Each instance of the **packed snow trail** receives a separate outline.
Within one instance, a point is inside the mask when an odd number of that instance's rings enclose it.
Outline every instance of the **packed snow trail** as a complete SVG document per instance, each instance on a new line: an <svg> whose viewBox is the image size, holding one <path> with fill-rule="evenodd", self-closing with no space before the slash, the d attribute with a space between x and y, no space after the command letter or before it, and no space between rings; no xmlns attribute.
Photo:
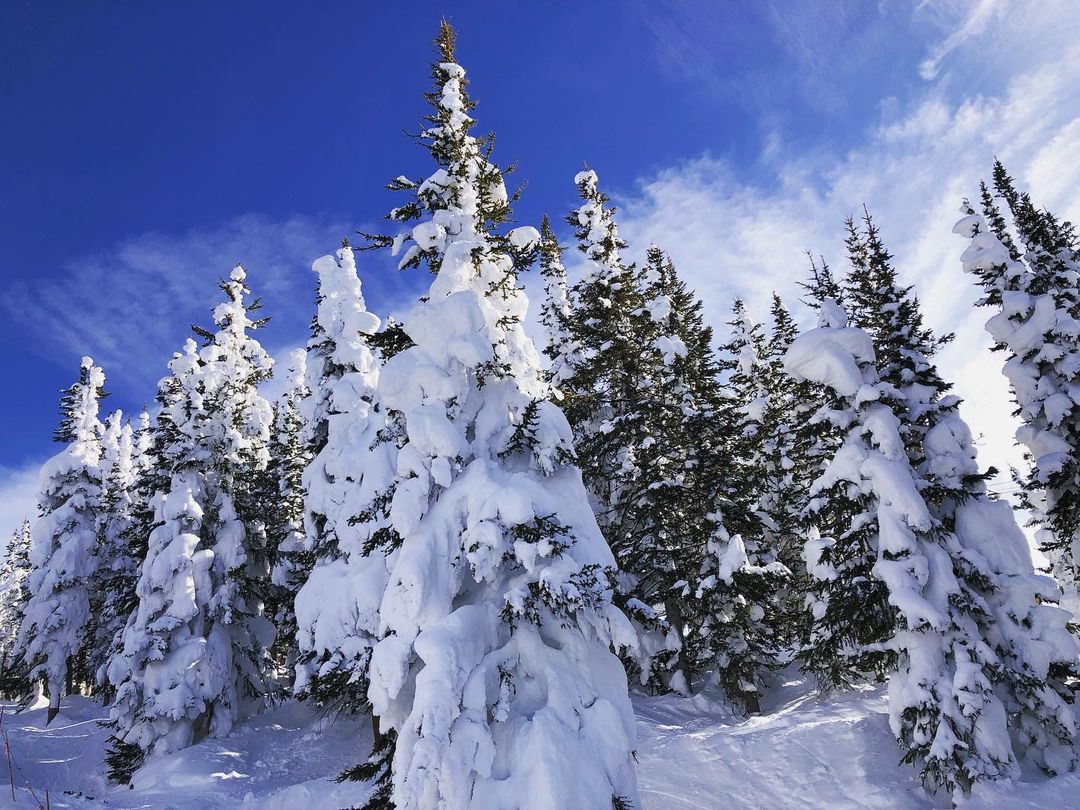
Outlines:
<svg viewBox="0 0 1080 810"><path fill-rule="evenodd" d="M929 797L918 782L914 768L899 764L899 751L889 729L884 688L866 688L819 697L796 672L763 697L763 714L747 719L734 718L724 705L704 698L634 696L639 741L638 776L643 810L711 810L715 808L860 810L867 808L918 810L949 807L949 796ZM66 699L59 717L46 729L44 706L20 715L4 704L4 723L18 767L41 799L48 786L52 808L164 808L210 810L243 807L271 810L336 810L362 804L369 792L366 784L333 782L334 776L366 756L371 734L366 717L326 722L305 705L291 702L242 724L227 738L206 740L185 750L156 758L135 775L132 789L105 784L102 751L109 731L96 725L107 713L89 699ZM1048 779L1030 772L1021 782L978 789L962 810L1061 809L1076 806L1080 773ZM11 805L5 761L0 755L0 807L37 808L16 771L17 804Z"/></svg>

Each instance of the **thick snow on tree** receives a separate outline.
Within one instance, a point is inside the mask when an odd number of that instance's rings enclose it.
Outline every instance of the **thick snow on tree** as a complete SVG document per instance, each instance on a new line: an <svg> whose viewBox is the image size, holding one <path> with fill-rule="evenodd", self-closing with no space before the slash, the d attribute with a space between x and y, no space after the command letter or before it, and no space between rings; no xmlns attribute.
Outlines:
<svg viewBox="0 0 1080 810"><path fill-rule="evenodd" d="M1076 290L1080 271L1080 251L1070 223L1061 223L1049 212L1037 210L1027 195L1018 193L999 162L994 169L994 190L1007 202L1016 238L1009 231L992 195L983 187L982 215L966 202L961 211L966 215L954 226L954 232L971 240L961 258L965 271L975 276L985 292L981 303L998 309L985 325L997 348L1006 354L1003 372L1009 381L1022 424L1015 436L1026 452L1030 467L1022 488L1024 502L1041 528L1037 537L1058 578L1065 583L1074 601L1080 576L1080 366L1080 293Z"/></svg>
<svg viewBox="0 0 1080 810"><path fill-rule="evenodd" d="M377 404L379 357L369 344L381 321L366 309L352 248L346 244L336 255L319 258L313 266L319 277L318 307L308 351L308 395L302 403L317 452L303 472L305 524L311 550L307 576L296 597L299 654L295 690L319 703L354 712L367 707L367 671L372 648L379 635L379 605L388 575L381 550L373 547L379 531L387 531L385 491L394 479L396 443L387 432L385 419Z"/></svg>
<svg viewBox="0 0 1080 810"><path fill-rule="evenodd" d="M111 716L116 740L110 762L114 776L124 777L146 752L161 753L177 750L208 734L218 736L228 733L237 719L258 703L266 689L267 650L274 637L274 627L263 617L261 599L269 576L260 491L267 463L272 409L256 388L271 373L272 361L249 331L263 323L252 319L243 269L237 266L222 287L227 299L213 310L217 332L196 330L206 342L200 351L191 339L169 365L172 373L159 386L159 461L167 475L164 486L154 497L155 523L137 587L139 603L124 632L123 654L111 663L108 676L118 691Z"/></svg>
<svg viewBox="0 0 1080 810"><path fill-rule="evenodd" d="M540 313L540 322L548 339L543 352L549 361L548 376L556 398L561 398L560 386L571 373L577 354L572 332L573 309L569 295L566 270L562 259L563 251L546 214L541 221L539 250L540 273L544 280L544 298Z"/></svg>
<svg viewBox="0 0 1080 810"><path fill-rule="evenodd" d="M139 462L134 432L129 422L125 422L121 411L114 411L107 418L102 439L101 479L102 485L101 511L99 515L97 553L99 561L93 581L91 605L94 616L94 627L89 670L93 673L95 684L108 690L107 669L109 661L118 651L118 646L132 606L141 558L134 557L129 546L131 533L139 506L136 488Z"/></svg>
<svg viewBox="0 0 1080 810"><path fill-rule="evenodd" d="M0 567L0 694L10 698L21 698L29 691L30 687L25 664L16 653L16 642L29 594L26 588L26 581L30 572L29 558L31 539L31 523L26 518L18 529L14 531L9 541L3 563Z"/></svg>
<svg viewBox="0 0 1080 810"><path fill-rule="evenodd" d="M101 424L97 416L105 379L103 371L88 357L83 357L78 381L64 393L61 403L62 422L53 438L67 446L45 463L40 472L41 492L39 507L41 515L33 527L29 559L32 571L26 581L29 596L16 646L31 669L30 678L43 680L50 699L49 721L57 714L60 700L72 680L88 673L72 671L76 656L84 660L88 644L87 628L91 620L89 589L97 566L96 550L98 513L101 503Z"/></svg>
<svg viewBox="0 0 1080 810"><path fill-rule="evenodd" d="M572 464L570 428L558 407L546 400L538 353L521 326L528 303L517 283L517 271L532 259L539 234L532 227L501 234L495 228L509 217L509 200L500 169L489 161L485 143L470 134L473 105L466 92L464 69L453 60L453 31L444 23L438 41L441 58L433 67L432 111L422 137L437 165L436 171L419 184L401 177L392 185L411 194L411 200L391 215L393 221L416 223L396 239L375 240L405 251L402 265L426 263L435 275L428 295L406 317L403 327L414 343L385 364L379 382L380 404L400 415L408 439L400 451L390 510L394 553L380 610L382 636L372 654L369 696L383 729L396 734L391 773L393 803L399 808L443 807L610 808L615 800L637 806L633 758L635 727L622 666L609 647L635 643L632 627L612 602L606 572L615 563L592 515L578 471Z"/></svg>
<svg viewBox="0 0 1080 810"><path fill-rule="evenodd" d="M865 492L854 496L845 481L834 481L828 492L819 491L811 506L812 518L818 518L817 536L809 538L807 556L812 577L809 589L812 616L811 635L801 654L805 665L825 685L845 685L864 676L882 677L893 665L892 655L876 647L893 635L897 618L883 583L870 575L875 557L872 545L876 528L865 512ZM850 268L842 284L844 298L851 306L853 323L871 336L880 380L900 396L895 412L909 462L930 487L936 484L928 468L924 440L928 431L940 421L955 414L958 403L932 363L933 354L952 337L936 335L923 325L919 303L909 287L902 286L872 218L866 210L860 226L848 217L846 243ZM815 294L821 297L838 288L825 265L820 270L813 264ZM966 494L934 489L944 511L938 517L950 522L949 510L956 497ZM822 416L841 414L841 419L826 419L843 429L843 410L834 403L823 408ZM966 483L975 486L982 480L977 476Z"/></svg>
<svg viewBox="0 0 1080 810"><path fill-rule="evenodd" d="M821 487L843 481L862 492L865 520L872 525L873 577L883 583L900 622L896 633L882 643L898 657L889 681L890 724L904 751L904 760L918 764L928 785L962 794L978 781L1019 776L1016 746L1050 771L1067 770L1073 763L1071 736L1075 731L1071 708L1046 680L1077 655L1077 644L1066 628L1064 611L1044 603L1058 596L1053 580L1034 575L1024 541L1007 508L978 495L957 506L951 526L923 498L928 482L911 466L896 413L907 405L899 391L878 377L872 340L866 332L846 325L846 313L827 301L822 307L822 326L796 339L787 353L786 368L795 377L829 386L845 403L848 431L843 444L821 479ZM953 415L930 430L926 443L929 465L938 477L962 479L977 471L969 435L959 416Z"/></svg>
<svg viewBox="0 0 1080 810"><path fill-rule="evenodd" d="M274 415L269 444L270 463L267 471L269 491L266 532L269 561L271 568L271 581L265 611L277 630L272 655L277 675L291 685L297 645L294 603L296 593L303 582L303 568L298 559L308 545L304 531L304 493L302 477L310 456L304 437L304 422L299 407L308 390L305 384L305 351L298 348L290 354L285 391L273 405Z"/></svg>

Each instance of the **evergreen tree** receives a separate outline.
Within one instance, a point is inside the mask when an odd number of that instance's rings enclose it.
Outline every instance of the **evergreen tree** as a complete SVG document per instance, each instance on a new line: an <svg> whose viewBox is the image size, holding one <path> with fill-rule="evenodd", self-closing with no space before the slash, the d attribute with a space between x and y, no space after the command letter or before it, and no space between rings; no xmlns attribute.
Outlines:
<svg viewBox="0 0 1080 810"><path fill-rule="evenodd" d="M372 544L377 532L387 532L386 498L381 495L395 473L396 441L391 437L376 397L380 363L370 344L381 323L366 307L352 249L347 243L335 256L326 256L313 263L319 278L317 310L308 351L308 396L301 402L317 451L303 472L306 533L311 544L309 573L296 597L300 657L295 688L298 693L322 706L348 712L367 710L368 666L373 645L379 636L379 601L385 586L386 568L381 554Z"/></svg>
<svg viewBox="0 0 1080 810"><path fill-rule="evenodd" d="M848 481L834 481L818 512L822 519L818 538L812 538L808 551L809 567L817 583L811 586L813 619L810 638L802 653L805 666L816 675L822 686L846 686L865 676L882 677L894 666L893 656L879 646L893 636L897 619L884 583L873 577L875 525L865 503L865 493L852 498ZM911 467L924 476L928 473L925 440L928 430L956 409L957 398L948 396L949 385L941 379L931 358L952 336L938 336L924 326L918 301L910 287L902 286L870 214L864 210L861 231L852 218L846 219L846 243L850 269L842 285L844 299L851 305L852 323L872 338L880 382L891 390L898 429ZM822 296L837 288L826 270L815 269L817 293ZM832 421L841 428L845 412L834 403L826 408L841 419Z"/></svg>
<svg viewBox="0 0 1080 810"><path fill-rule="evenodd" d="M1033 575L1024 540L1007 509L976 490L965 499L956 494L979 479L967 428L954 411L927 432L925 472L912 467L898 414L913 407L898 390L878 377L872 340L866 332L846 325L846 313L829 302L823 304L821 327L797 339L787 354L786 367L794 376L830 387L844 404L845 441L819 483L820 488L845 482L860 493L865 525L873 527L868 543L874 560L870 574L882 583L898 620L897 631L882 644L896 656L896 670L889 679L890 724L904 751L904 761L919 764L925 783L961 794L979 781L1019 775L1014 739L1043 767L1054 771L1072 766L1073 721L1064 699L1067 690L1058 675L1076 657L1077 644L1067 629L1061 611L1043 602L1056 596L1053 582ZM952 485L952 499L934 499L934 489Z"/></svg>
<svg viewBox="0 0 1080 810"><path fill-rule="evenodd" d="M30 572L29 558L31 539L31 524L27 518L13 533L8 545L0 572L0 694L8 698L22 698L29 694L31 686L26 665L16 653L16 641L29 597L26 581Z"/></svg>
<svg viewBox="0 0 1080 810"><path fill-rule="evenodd" d="M265 611L277 629L272 656L279 679L287 678L290 685L297 654L297 628L294 600L302 582L297 557L307 546L304 530L304 500L303 473L311 457L303 438L304 422L300 410L301 401L308 393L305 383L305 351L298 349L291 353L285 391L274 404L274 415L269 447L270 463L267 470L272 496L269 500L270 511L267 527L267 540L271 569L271 588Z"/></svg>
<svg viewBox="0 0 1080 810"><path fill-rule="evenodd" d="M694 639L697 667L711 669L732 701L749 712L759 711L759 698L769 672L781 665L783 617L781 598L788 584L789 571L778 559L775 543L769 539L770 524L760 505L766 480L767 438L763 422L770 397L764 388L767 341L759 325L751 320L741 299L733 304L732 337L722 348L715 367L726 376L712 399L710 424L698 432L703 502L709 505L705 523L708 535L694 590L699 626L686 634Z"/></svg>
<svg viewBox="0 0 1080 810"><path fill-rule="evenodd" d="M72 690L77 682L85 682L84 660L88 645L87 630L91 620L89 591L97 565L95 551L101 495L101 424L98 419L99 400L104 396L104 374L89 357L83 357L78 381L61 398L61 423L53 438L67 446L45 464L41 472L42 490L39 505L41 515L33 528L29 559L32 570L26 581L29 596L16 646L30 668L30 679L41 679L49 696L48 723L58 714L61 695Z"/></svg>
<svg viewBox="0 0 1080 810"><path fill-rule="evenodd" d="M665 399L678 393L664 391L661 378L668 378L679 338L667 333L659 309L655 318L650 298L658 289L647 290L646 269L624 262L620 252L627 246L619 236L614 210L599 188L597 173L587 168L574 178L583 204L568 217L587 262L583 278L572 287L573 315L554 327L567 329L558 335L559 393L575 437L577 458L599 523L620 568L616 597L639 631L639 644L623 656L629 675L653 689L669 687L679 640L659 611L677 577L666 546L678 535L673 529L680 516L657 509L658 500L672 501L672 491L683 486L671 473L679 474L678 423L664 423ZM548 310L553 311L562 306L557 285L549 288ZM679 689L689 688L685 667ZM656 250L653 261L664 264L664 257ZM670 426L674 434L663 435Z"/></svg>
<svg viewBox="0 0 1080 810"><path fill-rule="evenodd" d="M972 240L962 257L965 271L974 275L985 292L980 302L999 310L986 324L996 348L1008 355L1002 371L1009 380L1021 425L1015 436L1025 450L1029 468L1020 488L1022 504L1031 511L1034 523L1040 526L1037 538L1053 569L1075 601L1080 573L1080 414L1077 391L1080 380L1080 297L1076 282L1080 269L1080 251L1071 224L1035 208L1028 195L1019 193L1000 162L994 165L994 191L1007 203L1016 240L1011 237L994 199L983 189L983 217L965 202L963 217L953 231Z"/></svg>
<svg viewBox="0 0 1080 810"><path fill-rule="evenodd" d="M766 403L761 418L762 441L758 452L763 480L758 501L758 511L764 526L764 547L790 572L787 587L779 596L777 610L784 616L777 619L786 641L804 638L805 600L808 584L804 554L806 534L804 517L808 504L807 494L816 474L811 458L804 454L808 444L802 436L820 406L807 384L793 379L783 371L783 357L799 333L794 319L778 295L774 293L771 306L772 329L765 346L765 353L760 371L766 394Z"/></svg>
<svg viewBox="0 0 1080 810"><path fill-rule="evenodd" d="M572 335L573 308L569 296L566 273L562 258L563 252L546 214L541 221L539 251L541 276L544 280L544 299L540 313L540 321L548 340L543 352L549 361L548 376L557 399L562 397L560 386L572 371L576 357Z"/></svg>
<svg viewBox="0 0 1080 810"><path fill-rule="evenodd" d="M828 594L833 582L831 560L843 554L851 554L860 544L857 531L847 536L858 524L855 520L860 511L859 500L843 486L830 491L818 491L814 486L841 445L845 426L837 422L835 415L843 410L833 390L804 380L795 380L793 414L795 426L792 459L802 501L798 523L803 539L802 557L804 562L799 571L796 586L803 594L803 610L792 631L798 634L797 654L804 670L813 673L822 688L849 684L856 674L849 661L836 654L846 648L843 639L849 621L858 621L854 613L827 616ZM806 296L803 303L819 314L825 301L843 302L843 290L824 259L818 264L809 252L810 276L801 286ZM857 580L858 587L865 587L866 580ZM884 670L879 664L877 675L883 677Z"/></svg>
<svg viewBox="0 0 1080 810"><path fill-rule="evenodd" d="M502 172L490 159L490 143L469 134L474 122L463 69L454 61L452 30L444 22L437 41L440 55L432 70L435 87L427 96L432 106L422 138L438 168L427 180L418 183L400 178L391 185L411 195L390 217L413 226L395 239L377 237L372 244L404 248L403 266L425 263L435 275L428 295L408 315L403 327L415 345L396 354L383 368L378 391L382 406L399 414L408 440L400 450L389 512L392 531L385 535L390 573L381 603L382 636L372 654L369 695L383 729L394 732L390 798L399 809L443 805L610 808L615 800L637 803L632 754L635 728L624 673L608 645L635 642L629 623L613 605L605 571L614 563L592 516L572 456L570 430L560 410L547 399L537 351L521 327L528 303L517 284L517 272L532 260L540 234L530 227L500 232L511 212Z"/></svg>
<svg viewBox="0 0 1080 810"><path fill-rule="evenodd" d="M90 601L95 623L89 669L94 675L94 684L102 690L106 703L111 696L111 688L107 676L108 661L119 651L120 639L135 599L135 591L141 558L132 556L129 542L138 506L136 484L139 472L135 437L130 423L124 423L122 411L115 411L107 418L102 439L102 507L98 522L97 554L99 561L94 578Z"/></svg>
<svg viewBox="0 0 1080 810"><path fill-rule="evenodd" d="M171 375L159 384L159 461L165 486L154 495L154 525L137 587L139 602L125 629L123 654L110 665L109 678L118 691L111 716L116 735L109 761L112 777L123 781L148 753L174 752L203 737L227 735L236 719L256 707L267 689L269 647L275 634L272 624L263 617L261 596L267 589L268 569L263 500L272 406L258 394L257 385L270 376L272 361L250 332L264 323L250 317L257 304L246 303L245 272L238 265L221 285L227 299L214 309L215 332L195 329L205 342L200 351L192 339L170 364Z"/></svg>
<svg viewBox="0 0 1080 810"><path fill-rule="evenodd" d="M735 474L743 490L738 499L748 505L758 522L763 517L758 507L758 498L764 491L767 472L768 435L764 417L769 406L767 338L761 326L751 318L742 299L736 299L732 306L731 335L729 341L721 347L719 369L726 375L721 417L730 435L730 451L740 467ZM762 525L753 530L753 534L763 534L767 527ZM762 551L775 554L775 547Z"/></svg>

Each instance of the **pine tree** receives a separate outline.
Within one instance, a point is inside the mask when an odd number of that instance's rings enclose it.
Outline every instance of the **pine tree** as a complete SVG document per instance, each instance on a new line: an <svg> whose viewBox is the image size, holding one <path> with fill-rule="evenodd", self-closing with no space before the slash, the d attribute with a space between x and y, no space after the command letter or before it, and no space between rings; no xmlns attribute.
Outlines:
<svg viewBox="0 0 1080 810"><path fill-rule="evenodd" d="M783 357L799 333L795 321L779 296L774 292L771 307L772 325L760 371L766 394L766 404L761 416L761 442L757 454L761 465L762 481L757 509L764 526L764 546L788 571L787 586L778 597L776 625L781 628L785 644L805 638L806 617L805 602L809 584L804 555L806 533L805 517L810 486L820 471L806 451L813 444L804 440L803 431L815 431L811 420L821 405L808 384L793 379L783 371Z"/></svg>
<svg viewBox="0 0 1080 810"><path fill-rule="evenodd" d="M367 711L367 675L372 647L379 636L379 600L385 586L386 568L381 553L371 545L378 532L387 532L386 499L379 496L395 474L396 443L390 435L376 396L380 364L378 355L369 345L381 322L366 307L352 249L347 242L336 256L326 256L313 263L319 278L317 309L308 350L308 395L302 403L316 452L303 473L305 524L310 546L308 572L296 599L300 656L295 690L320 706L348 712Z"/></svg>
<svg viewBox="0 0 1080 810"><path fill-rule="evenodd" d="M828 592L834 577L830 560L845 550L834 551L838 539L846 540L860 510L858 499L850 496L845 486L831 492L817 491L814 486L841 445L845 426L836 422L835 415L843 410L833 390L804 380L795 380L792 410L795 427L793 441L794 476L797 480L801 503L797 524L803 539L802 560L794 585L802 594L803 609L800 617L794 620L793 631L798 637L797 654L804 670L813 674L822 688L849 684L855 675L849 661L837 658L837 652L846 648L842 639L847 621L835 613L827 618ZM843 302L843 290L824 259L818 264L809 252L810 276L801 286L806 296L803 303L818 314L826 301ZM858 547L857 531L847 551Z"/></svg>
<svg viewBox="0 0 1080 810"><path fill-rule="evenodd" d="M842 438L810 487L806 518L809 531L804 550L809 583L806 601L811 617L799 655L803 670L813 675L821 688L847 687L867 677L882 680L895 668L895 652L884 644L896 631L896 616L883 583L872 575L877 556L877 525L873 495L836 473L840 456L848 446L854 415L844 393L826 384L821 407L811 420L820 427L813 433L822 439L813 450L827 450L837 436ZM847 315L833 300L823 297L815 299L819 314L819 329L806 334L824 334L820 330L844 330L839 335L870 339L864 333L847 329ZM807 373L793 373L791 362L793 349L789 347L784 369L796 379L811 384L823 382ZM814 338L796 339L792 346L809 344ZM890 392L890 407L896 405L896 394ZM826 287L816 286L819 295Z"/></svg>
<svg viewBox="0 0 1080 810"><path fill-rule="evenodd" d="M517 273L532 260L540 234L530 227L500 232L511 212L502 172L490 159L490 141L475 138L464 71L454 60L452 31L445 22L440 30L427 125L421 136L438 169L419 184L400 177L391 187L410 193L410 201L390 214L394 222L415 224L395 239L375 238L373 244L404 248L403 266L426 264L435 275L428 295L408 315L403 326L415 345L398 353L385 364L379 382L380 404L399 414L408 439L401 449L390 507L390 577L380 606L384 635L374 647L369 694L383 730L394 732L390 798L399 809L444 805L610 808L615 796L637 802L632 758L634 727L624 673L607 646L635 641L627 620L612 604L606 571L614 562L590 513L579 473L571 464L570 430L560 410L547 399L536 350L521 328L528 303L517 284Z"/></svg>
<svg viewBox="0 0 1080 810"><path fill-rule="evenodd" d="M623 654L628 674L652 690L668 688L677 662L678 636L663 617L664 605L676 576L666 546L673 541L678 515L656 508L658 500L671 501L671 491L684 485L670 476L677 466L679 426L662 417L667 405L661 377L670 382L668 361L676 354L678 337L667 333L659 312L654 319L650 295L660 295L658 289L647 290L646 269L625 263L620 254L627 244L619 237L615 214L592 169L585 169L574 178L583 204L568 216L587 264L583 277L573 286L570 296L576 305L561 325L558 390L575 437L577 458L601 528L620 568L616 598L638 628L639 645ZM557 286L550 291L548 309L553 310L560 306ZM689 669L684 669L679 689L688 689ZM665 427L675 428L674 435L663 436ZM665 262L657 249L653 261Z"/></svg>
<svg viewBox="0 0 1080 810"><path fill-rule="evenodd" d="M980 303L999 310L986 324L996 348L1008 355L1002 371L1009 380L1021 425L1015 435L1024 448L1029 467L1020 487L1022 504L1032 512L1033 522L1041 527L1037 537L1057 577L1066 585L1071 599L1076 599L1080 569L1080 413L1076 392L1080 374L1080 297L1076 283L1080 267L1080 251L1071 224L1035 208L1028 195L1019 193L1000 162L994 164L994 190L1007 203L1016 239L1015 243L993 198L983 187L983 217L965 202L964 215L953 231L972 240L962 257L964 269L975 276L985 292Z"/></svg>
<svg viewBox="0 0 1080 810"><path fill-rule="evenodd" d="M766 445L768 438L765 417L770 401L770 392L767 387L767 339L761 326L751 318L742 299L736 299L732 306L731 335L729 341L721 347L719 367L726 376L722 417L731 436L731 453L740 466L737 477L744 490L739 499L749 505L760 521L761 515L757 507L758 496L763 493L767 474ZM767 527L761 526L754 533L763 533Z"/></svg>
<svg viewBox="0 0 1080 810"><path fill-rule="evenodd" d="M852 498L846 481L834 482L820 511L826 531L807 548L818 583L811 587L814 616L809 643L803 651L804 664L824 686L846 686L864 676L883 677L893 665L893 656L874 646L884 644L894 633L896 618L884 584L870 575L874 564L873 540L876 529L865 507L865 496ZM851 305L852 323L872 338L880 381L893 392L898 428L911 467L925 475L927 462L924 446L927 431L957 406L957 398L947 396L949 388L932 364L932 356L953 337L938 336L924 326L918 301L910 287L902 286L870 214L864 210L861 231L852 218L846 219L846 243L850 269L843 283L843 297ZM823 270L816 279L821 296L836 287Z"/></svg>
<svg viewBox="0 0 1080 810"><path fill-rule="evenodd" d="M291 353L285 391L274 404L274 415L269 447L270 462L267 472L271 488L270 509L266 532L271 570L271 588L265 611L277 629L272 656L279 679L288 679L290 686L297 654L297 627L294 602L296 594L302 584L302 569L297 560L297 555L303 552L307 545L304 529L304 500L303 473L311 457L303 435L305 425L300 410L300 403L308 393L305 381L305 352L298 349Z"/></svg>
<svg viewBox="0 0 1080 810"><path fill-rule="evenodd" d="M548 340L543 352L549 361L548 376L556 398L561 398L560 384L571 374L576 355L572 335L573 308L569 296L566 272L562 259L563 251L546 214L541 221L539 250L541 275L544 280L544 299L540 313L540 321Z"/></svg>
<svg viewBox="0 0 1080 810"><path fill-rule="evenodd" d="M771 305L772 327L766 348L763 372L768 395L766 409L763 415L764 433L771 438L766 447L766 472L767 484L760 508L769 518L777 558L793 572L802 566L802 537L796 525L802 506L803 496L798 475L799 464L796 434L798 423L803 417L797 383L783 371L783 357L798 334L795 321L779 296L774 292Z"/></svg>
<svg viewBox="0 0 1080 810"><path fill-rule="evenodd" d="M100 464L101 456L101 425L98 419L99 400L104 396L104 374L89 357L83 357L78 381L61 398L61 423L53 438L67 447L47 462L41 470L42 491L39 506L41 516L33 527L29 559L32 570L26 581L29 596L16 647L30 667L30 678L42 680L49 696L48 723L57 715L62 694L73 690L76 680L83 681L86 674L82 665L88 645L87 628L91 621L89 588L97 565L95 550L101 494Z"/></svg>
<svg viewBox="0 0 1080 810"><path fill-rule="evenodd" d="M215 332L195 329L205 342L200 351L192 339L170 364L171 375L159 385L158 457L164 485L153 497L155 518L137 588L139 602L125 629L123 654L110 665L109 678L118 691L111 715L116 737L109 759L112 777L123 781L146 754L176 751L203 737L227 735L237 718L256 707L268 688L268 651L275 629L262 615L262 594L266 592L269 573L264 521L267 506L263 499L272 408L256 389L271 373L272 361L249 331L264 323L250 317L258 303L247 304L245 273L238 265L221 285L227 299L214 309Z"/></svg>
<svg viewBox="0 0 1080 810"><path fill-rule="evenodd" d="M928 787L949 789L957 797L979 781L1015 777L1019 772L1013 738L1043 767L1053 770L1071 767L1073 723L1059 671L1076 657L1077 644L1067 629L1061 611L1042 602L1056 595L1052 581L1033 575L1023 538L1004 505L993 502L978 490L961 499L964 486L981 485L967 428L954 412L938 421L926 434L926 470L913 468L901 431L903 411L914 407L895 387L879 379L872 340L866 332L846 325L846 312L826 301L820 327L796 340L787 354L786 369L796 377L828 386L839 397L849 431L818 487L848 483L859 493L873 561L871 575L883 584L898 620L897 633L870 647L886 647L897 659L889 684L890 724L904 751L904 761L917 763ZM934 489L952 486L951 499L934 498Z"/></svg>
<svg viewBox="0 0 1080 810"><path fill-rule="evenodd" d="M31 687L27 667L16 653L16 641L30 595L25 584L30 572L31 523L27 518L13 533L8 545L0 572L0 694L8 698L22 698L29 694Z"/></svg>
<svg viewBox="0 0 1080 810"><path fill-rule="evenodd" d="M102 506L98 521L97 557L99 561L93 581L90 603L94 619L94 633L88 670L93 673L95 685L101 689L106 702L110 699L112 690L107 677L108 662L119 650L121 636L135 599L135 591L141 558L132 556L129 536L135 523L135 512L139 508L136 484L139 472L135 437L130 423L124 423L122 411L113 411L106 420L102 441L101 479L102 483Z"/></svg>
<svg viewBox="0 0 1080 810"><path fill-rule="evenodd" d="M686 634L692 638L698 668L712 669L729 697L744 710L756 713L768 673L781 665L783 613L780 597L787 587L790 573L777 557L775 546L767 537L770 527L760 503L766 478L766 438L763 421L769 399L764 384L766 340L760 328L749 316L741 299L733 304L732 337L722 348L715 367L726 377L713 396L710 423L698 431L701 497L710 510L705 515L708 532L703 558L694 581L696 628Z"/></svg>

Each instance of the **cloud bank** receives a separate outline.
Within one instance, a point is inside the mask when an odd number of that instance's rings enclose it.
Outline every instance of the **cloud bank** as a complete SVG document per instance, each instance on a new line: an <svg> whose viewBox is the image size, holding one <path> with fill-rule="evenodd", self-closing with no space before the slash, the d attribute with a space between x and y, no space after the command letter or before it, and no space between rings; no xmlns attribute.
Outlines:
<svg viewBox="0 0 1080 810"><path fill-rule="evenodd" d="M842 247L843 219L869 205L904 282L915 285L929 324L939 332L956 332L956 340L939 356L942 370L965 399L964 413L981 441L982 462L1004 469L1022 462L1012 438L1014 428L1007 385L1000 373L1002 358L991 353L983 325L992 312L975 309L976 288L960 269L959 256L966 244L950 232L963 197L978 195L978 179L988 177L994 156L999 156L1039 204L1075 221L1080 215L1080 123L1079 46L1062 43L1061 29L1080 30L1080 7L1052 3L1003 5L992 2L938 4L933 13L952 20L955 27L929 49L920 69L923 77L935 80L900 110L886 98L881 105L894 113L869 130L861 144L843 153L815 152L796 156L772 138L763 142L758 182L745 183L742 169L708 153L640 180L635 190L619 195L622 231L639 255L650 241L661 243L705 302L710 322L725 336L730 304L741 296L759 319L767 317L769 296L774 289L797 308L798 287L807 274L806 250L823 255L837 272L847 268ZM975 95L956 92L958 78L981 70L981 83L995 89ZM992 46L1009 25L1015 32L1007 62ZM1012 484L1002 475L996 488L1007 493Z"/></svg>

